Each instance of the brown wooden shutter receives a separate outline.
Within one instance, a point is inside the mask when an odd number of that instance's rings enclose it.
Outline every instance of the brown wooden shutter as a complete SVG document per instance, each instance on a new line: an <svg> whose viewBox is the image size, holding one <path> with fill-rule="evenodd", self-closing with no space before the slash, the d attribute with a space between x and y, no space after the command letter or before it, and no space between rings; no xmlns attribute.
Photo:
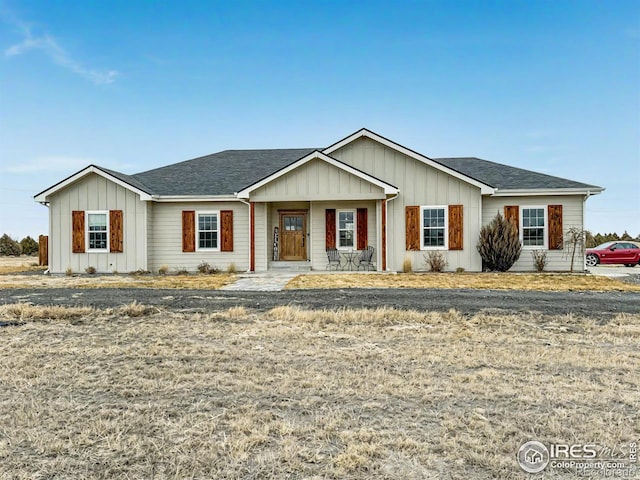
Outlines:
<svg viewBox="0 0 640 480"><path fill-rule="evenodd" d="M85 211L72 211L72 253L85 253Z"/></svg>
<svg viewBox="0 0 640 480"><path fill-rule="evenodd" d="M463 205L449 205L448 210L449 210L448 217L448 236L449 250L463 250Z"/></svg>
<svg viewBox="0 0 640 480"><path fill-rule="evenodd" d="M336 248L336 209L326 209L325 214L326 248L327 249L332 249Z"/></svg>
<svg viewBox="0 0 640 480"><path fill-rule="evenodd" d="M551 250L555 250L562 249L563 237L563 216L562 205L548 205L548 248Z"/></svg>
<svg viewBox="0 0 640 480"><path fill-rule="evenodd" d="M363 250L367 247L368 239L368 226L367 215L368 213L367 208L357 208L357 250Z"/></svg>
<svg viewBox="0 0 640 480"><path fill-rule="evenodd" d="M123 253L123 214L122 210L112 210L109 212L110 222L109 230L110 232L110 252L115 253Z"/></svg>
<svg viewBox="0 0 640 480"><path fill-rule="evenodd" d="M406 206L405 210L406 248L407 251L416 250L420 250L420 217L419 219L420 211L420 206Z"/></svg>
<svg viewBox="0 0 640 480"><path fill-rule="evenodd" d="M510 220L514 222L518 231L519 231L519 206L505 206L504 209L504 216L506 220Z"/></svg>
<svg viewBox="0 0 640 480"><path fill-rule="evenodd" d="M224 252L233 252L233 210L223 210L220 212L221 240L221 246L220 250Z"/></svg>
<svg viewBox="0 0 640 480"><path fill-rule="evenodd" d="M195 252L195 211L182 211L182 252Z"/></svg>

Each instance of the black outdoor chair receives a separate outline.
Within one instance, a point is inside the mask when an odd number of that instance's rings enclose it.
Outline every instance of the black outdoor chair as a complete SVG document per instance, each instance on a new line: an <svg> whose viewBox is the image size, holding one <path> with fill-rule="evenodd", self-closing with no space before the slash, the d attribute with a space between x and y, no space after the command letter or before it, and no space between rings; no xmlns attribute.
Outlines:
<svg viewBox="0 0 640 480"><path fill-rule="evenodd" d="M327 253L328 263L326 269L330 271L333 265L337 271L341 266L341 259L340 254L337 249L333 248L331 249L327 249Z"/></svg>
<svg viewBox="0 0 640 480"><path fill-rule="evenodd" d="M367 246L361 253L358 258L358 271L362 267L363 269L370 270L374 270L373 259L375 250L373 246Z"/></svg>

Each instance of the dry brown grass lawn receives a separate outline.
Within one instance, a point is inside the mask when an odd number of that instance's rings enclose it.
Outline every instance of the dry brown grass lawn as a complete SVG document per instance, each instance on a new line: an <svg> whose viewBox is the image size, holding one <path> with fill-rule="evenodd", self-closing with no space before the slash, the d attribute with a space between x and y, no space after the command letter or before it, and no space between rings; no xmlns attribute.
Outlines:
<svg viewBox="0 0 640 480"><path fill-rule="evenodd" d="M46 267L33 266L39 261L37 257L23 256L19 257L0 257L0 289L17 288L160 288L195 289L217 289L235 280L235 275L223 273L204 275L200 274L184 275L138 275L128 274L106 275L76 275L72 276L60 275L39 275L35 274L21 275L22 272L44 271Z"/></svg>
<svg viewBox="0 0 640 480"><path fill-rule="evenodd" d="M75 276L53 275L6 275L0 276L0 289L19 288L156 288L161 289L165 288L188 289L217 289L235 280L236 276L228 273L212 274L172 275L132 275L128 274L118 275L85 275Z"/></svg>
<svg viewBox="0 0 640 480"><path fill-rule="evenodd" d="M378 274L374 273L358 274L323 274L301 275L292 279L287 285L286 289L351 288L441 288L452 289L457 288L555 291L595 290L600 291L640 291L640 285L628 284L613 278L580 274L570 274L482 273L437 273Z"/></svg>
<svg viewBox="0 0 640 480"><path fill-rule="evenodd" d="M0 274L6 274L18 272L33 271L39 270L44 271L47 267L38 267L38 256L24 256L14 257L0 256Z"/></svg>
<svg viewBox="0 0 640 480"><path fill-rule="evenodd" d="M478 315L466 318L457 313L403 312L390 309L328 312L281 307L257 314L240 307L208 315L165 312L134 305L108 311L69 312L11 305L0 307L0 320L22 319L24 325L0 328L0 478L119 478L280 479L284 478L415 479L527 479L514 460L519 447L525 440L620 445L640 437L640 315L597 318ZM535 478L577 478L573 472L553 470Z"/></svg>

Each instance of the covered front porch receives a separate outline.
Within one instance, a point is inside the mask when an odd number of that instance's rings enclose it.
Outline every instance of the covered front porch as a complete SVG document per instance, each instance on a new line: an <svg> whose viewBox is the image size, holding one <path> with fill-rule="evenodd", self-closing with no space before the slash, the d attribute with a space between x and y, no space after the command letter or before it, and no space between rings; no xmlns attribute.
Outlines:
<svg viewBox="0 0 640 480"><path fill-rule="evenodd" d="M255 239L256 253L256 267L266 261L266 270L279 269L302 270L326 270L328 262L327 248L335 248L342 258L340 268L346 270L355 270L357 265L356 258L366 247L373 247L374 251L373 261L376 270L386 269L383 244L383 232L387 228L382 220L383 200L361 200L359 201L332 201L270 202L256 205L256 209L263 214L263 219L255 219L256 234L264 237Z"/></svg>
<svg viewBox="0 0 640 480"><path fill-rule="evenodd" d="M354 268L354 258L367 247L373 247L373 266L378 272L387 270L386 253L387 246L386 205L388 199L397 196L398 191L394 187L319 152L313 152L290 166L238 193L238 197L248 202L250 210L250 271L265 271L286 267L303 270L326 270L328 264L327 249L336 249L344 260L344 266Z"/></svg>

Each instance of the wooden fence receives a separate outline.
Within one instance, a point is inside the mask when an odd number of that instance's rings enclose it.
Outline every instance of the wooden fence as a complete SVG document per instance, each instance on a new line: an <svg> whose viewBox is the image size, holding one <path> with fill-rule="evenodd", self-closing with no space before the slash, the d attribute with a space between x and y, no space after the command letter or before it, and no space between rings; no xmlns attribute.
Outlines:
<svg viewBox="0 0 640 480"><path fill-rule="evenodd" d="M38 253L39 259L39 266L48 266L48 236L44 235L39 235L39 249Z"/></svg>

